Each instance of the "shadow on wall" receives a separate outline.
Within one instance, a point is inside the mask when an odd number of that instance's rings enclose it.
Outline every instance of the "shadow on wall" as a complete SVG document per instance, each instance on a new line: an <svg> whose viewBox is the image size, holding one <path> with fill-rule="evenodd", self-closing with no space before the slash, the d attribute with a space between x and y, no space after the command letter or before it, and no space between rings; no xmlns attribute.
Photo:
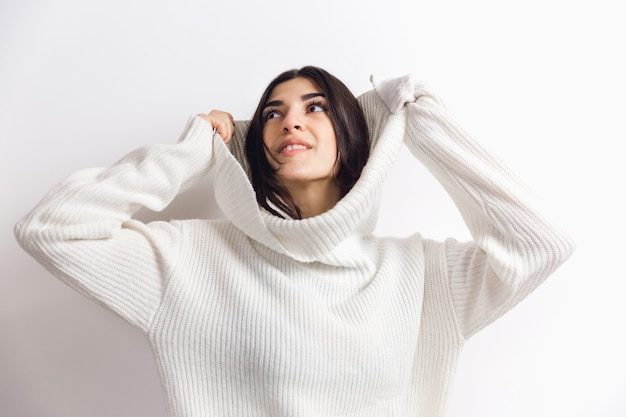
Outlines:
<svg viewBox="0 0 626 417"><path fill-rule="evenodd" d="M214 196L213 179L212 171L209 174L191 188L179 194L170 205L160 212L156 212L143 208L133 217L145 223L160 220L164 221L188 219L219 219L224 218L223 212L219 208Z"/></svg>
<svg viewBox="0 0 626 417"><path fill-rule="evenodd" d="M142 334L122 319L88 299L52 276L42 267L26 256L16 259L20 282L11 289L22 301L20 308L12 308L10 313L0 318L0 417L54 416L54 410L67 410L67 417L93 415L138 415L165 416L165 408L155 363L148 342Z"/></svg>

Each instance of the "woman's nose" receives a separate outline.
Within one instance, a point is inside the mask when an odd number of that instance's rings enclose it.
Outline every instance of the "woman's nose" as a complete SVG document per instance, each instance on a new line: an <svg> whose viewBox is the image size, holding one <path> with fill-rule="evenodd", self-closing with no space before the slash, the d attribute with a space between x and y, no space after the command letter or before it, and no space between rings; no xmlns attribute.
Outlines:
<svg viewBox="0 0 626 417"><path fill-rule="evenodd" d="M287 113L283 121L283 131L286 133L295 130L300 130L303 128L303 124L299 114L293 111Z"/></svg>

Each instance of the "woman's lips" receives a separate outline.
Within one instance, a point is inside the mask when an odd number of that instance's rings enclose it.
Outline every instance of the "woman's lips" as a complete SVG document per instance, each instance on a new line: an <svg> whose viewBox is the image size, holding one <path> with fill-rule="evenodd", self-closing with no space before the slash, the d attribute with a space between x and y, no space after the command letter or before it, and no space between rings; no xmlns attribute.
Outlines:
<svg viewBox="0 0 626 417"><path fill-rule="evenodd" d="M308 150L312 147L305 142L298 140L288 140L283 142L280 147L279 154L285 155L289 155L297 153Z"/></svg>

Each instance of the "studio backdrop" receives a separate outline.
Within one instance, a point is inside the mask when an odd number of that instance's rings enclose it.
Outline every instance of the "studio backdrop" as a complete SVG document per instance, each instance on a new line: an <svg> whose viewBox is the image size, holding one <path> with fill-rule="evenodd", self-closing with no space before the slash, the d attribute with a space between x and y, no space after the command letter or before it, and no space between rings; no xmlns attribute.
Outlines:
<svg viewBox="0 0 626 417"><path fill-rule="evenodd" d="M611 1L530 0L525 2L386 0L316 1L161 1L3 0L0 6L0 184L2 188L0 302L0 417L165 416L164 398L148 341L128 323L59 282L18 247L12 232L15 224L58 180L81 168L110 165L131 150L147 144L176 142L189 116L216 108L231 112L238 121L250 118L267 83L281 71L310 64L324 68L341 78L357 96L371 89L370 76L395 77L413 73L441 97L450 113L473 138L498 156L526 183L541 203L574 237L579 247L573 257L524 302L468 341L458 369L448 415L452 417L616 417L626 415L626 377L624 328L624 202L625 82L623 12ZM403 147L385 185L376 235L406 236L418 232L428 239L471 238L452 200L424 167ZM218 218L223 215L214 201L210 174L159 214L143 210L137 215L144 221L178 218Z"/></svg>

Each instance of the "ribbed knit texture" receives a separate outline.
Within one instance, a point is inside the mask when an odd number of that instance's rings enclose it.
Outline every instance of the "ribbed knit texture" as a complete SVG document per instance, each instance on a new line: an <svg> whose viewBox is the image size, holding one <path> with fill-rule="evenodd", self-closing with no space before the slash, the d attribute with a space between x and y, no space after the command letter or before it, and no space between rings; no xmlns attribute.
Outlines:
<svg viewBox="0 0 626 417"><path fill-rule="evenodd" d="M56 276L123 317L147 335L155 352L170 413L175 417L264 416L419 416L443 416L460 351L467 338L506 312L532 291L572 253L573 242L533 209L523 188L500 162L488 154L452 121L437 98L411 77L388 80L372 79L375 89L359 97L371 132L372 154L357 185L330 212L305 220L278 219L257 207L242 150L246 122L237 122L237 134L228 147L202 118L192 118L177 144L151 146L134 151L111 167L83 170L63 180L14 229L19 243ZM417 234L403 239L372 237L382 185L403 142L436 177L455 201L474 239L471 243L425 241ZM141 206L163 210L178 193L202 177L211 166L214 170L216 199L228 219L141 223L131 217Z"/></svg>

